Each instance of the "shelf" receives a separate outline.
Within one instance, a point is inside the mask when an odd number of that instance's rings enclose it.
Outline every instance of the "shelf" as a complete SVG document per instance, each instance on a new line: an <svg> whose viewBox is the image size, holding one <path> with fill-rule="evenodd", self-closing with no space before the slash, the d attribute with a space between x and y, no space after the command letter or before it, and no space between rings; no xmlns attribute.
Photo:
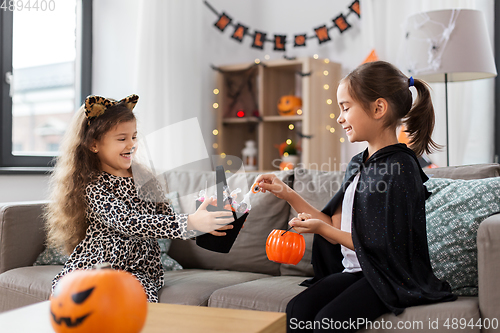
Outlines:
<svg viewBox="0 0 500 333"><path fill-rule="evenodd" d="M304 117L296 115L298 116L267 116L263 117L263 121L266 122L285 122L302 121ZM234 117L223 118L223 124L230 124L253 123L257 123L259 122L259 118L255 117L244 117L240 118Z"/></svg>
<svg viewBox="0 0 500 333"><path fill-rule="evenodd" d="M233 117L223 118L223 124L232 124L251 123L258 123L259 121L260 120L256 117L243 117L239 118Z"/></svg>
<svg viewBox="0 0 500 333"><path fill-rule="evenodd" d="M298 115L296 116L267 116L263 117L263 120L267 122L283 122L298 121L302 121L303 119L303 117Z"/></svg>
<svg viewBox="0 0 500 333"><path fill-rule="evenodd" d="M220 131L217 137L216 154L224 154L241 158L246 141L251 140L256 141L258 153L257 158L258 170L274 170L278 168L281 157L277 146L289 139L301 146L301 165L310 168L327 165L332 169L339 169L342 135L342 127L330 115L337 112L336 90L341 77L341 69L340 64L312 58L299 58L292 61L288 60L268 61L261 63L265 66L252 66L252 63L223 66L217 74L216 86L220 91L217 97L218 108L217 125ZM302 115L280 116L277 106L280 98L287 95L293 95L302 98ZM236 117L238 110L243 110L248 116L241 118ZM326 130L326 125L335 128L334 134ZM249 116L257 111L262 118ZM307 76L299 75L307 72Z"/></svg>

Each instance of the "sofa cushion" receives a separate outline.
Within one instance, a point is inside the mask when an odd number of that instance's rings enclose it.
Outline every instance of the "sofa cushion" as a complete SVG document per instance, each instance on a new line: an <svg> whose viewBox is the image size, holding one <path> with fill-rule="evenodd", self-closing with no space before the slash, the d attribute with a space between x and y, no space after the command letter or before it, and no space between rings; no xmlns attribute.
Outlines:
<svg viewBox="0 0 500 333"><path fill-rule="evenodd" d="M362 333L408 332L429 332L442 333L457 332L478 333L481 331L479 326L474 326L480 321L480 315L477 297L459 297L457 301L410 307L405 309L403 313L397 316L391 313L383 315L371 323L371 327L368 326L358 332Z"/></svg>
<svg viewBox="0 0 500 333"><path fill-rule="evenodd" d="M304 277L296 276L280 276L278 277L271 277L243 283L216 290L209 298L208 306L213 307L240 309L281 312L285 312L288 302L296 295L307 288L299 285L304 279Z"/></svg>
<svg viewBox="0 0 500 333"><path fill-rule="evenodd" d="M160 247L160 258L164 271L178 270L183 268L179 263L168 255L169 250L171 245L171 239L157 239ZM166 196L174 212L180 212L180 205L178 196L178 192L173 191L166 194Z"/></svg>
<svg viewBox="0 0 500 333"><path fill-rule="evenodd" d="M294 178L293 187L296 192L309 203L318 210L322 210L328 202L340 188L344 177L344 172L338 171L329 172L317 170L312 170L296 168L294 171ZM306 249L303 259L296 265L292 265L282 264L280 269L281 275L287 275L310 276L314 275L311 262L313 234L303 234L306 242ZM297 212L291 208L288 220L297 216Z"/></svg>
<svg viewBox="0 0 500 333"><path fill-rule="evenodd" d="M216 271L192 269L186 269L186 270L166 272L164 285L159 292L159 302L164 303L190 305L203 306L207 305L210 296L215 290L237 284L258 279L269 277L269 275L245 272L225 271Z"/></svg>
<svg viewBox="0 0 500 333"><path fill-rule="evenodd" d="M169 255L176 260L185 268L196 268L253 272L274 275L279 275L280 264L269 261L266 256L265 247L267 236L274 229L282 229L286 227L289 211L289 206L287 202L276 197L270 193L258 193L254 195L251 202L252 208L245 223L230 252L226 254L213 252L197 246L194 240L182 241L173 239ZM179 191L181 210L185 213L193 213L195 209L195 198L200 190L205 188L207 183L209 188L215 183L215 172L180 172L172 171L167 174L169 190ZM246 173L228 176L227 180L231 191L240 187L244 194L249 190L259 173ZM286 180L290 173L284 172L277 172L278 177ZM240 194L236 200L242 200ZM214 192L209 190L209 195Z"/></svg>
<svg viewBox="0 0 500 333"><path fill-rule="evenodd" d="M171 245L172 240L170 239L158 239L158 241L160 248L160 260L164 271L169 271L180 270L184 268L175 260L168 255L168 252Z"/></svg>
<svg viewBox="0 0 500 333"><path fill-rule="evenodd" d="M439 178L462 179L466 180L471 179L479 179L483 178L496 177L500 176L500 164L494 163L489 164L483 164L471 165L455 166L435 168L428 169L424 170L427 175L432 178Z"/></svg>
<svg viewBox="0 0 500 333"><path fill-rule="evenodd" d="M500 177L473 180L458 180L431 178L425 184L432 194L426 202L427 229L430 259L435 274L438 278L447 280L450 284L454 293L458 295L477 295L478 278L477 267L477 247L476 242L478 225L490 215L500 212Z"/></svg>
<svg viewBox="0 0 500 333"><path fill-rule="evenodd" d="M0 311L8 310L38 302L48 300L51 293L51 284L53 279L62 269L62 265L48 265L46 266L31 266L13 269L0 274Z"/></svg>
<svg viewBox="0 0 500 333"><path fill-rule="evenodd" d="M471 319L474 324L478 322L480 315L477 297L459 297L457 301L410 307L405 309L403 313L398 316L391 314L386 314L373 321L371 329L366 328L360 331L365 333L388 332L396 331L401 332L444 332L457 331L452 329L454 319L458 324L461 318L470 324ZM210 297L208 306L213 307L267 311L284 312L289 301L299 293L307 288L298 285L304 279L297 276L280 276L260 279L216 290ZM466 327L459 332L481 332L477 327ZM413 325L412 329L396 329L398 325ZM377 326L391 329L375 329ZM444 326L448 319L449 327ZM385 326L381 326L381 322L385 322ZM437 319L438 326L434 328Z"/></svg>
<svg viewBox="0 0 500 333"><path fill-rule="evenodd" d="M6 203L0 204L0 273L14 268L32 265L44 248L45 235L42 216L46 201L40 201L38 202L30 202Z"/></svg>

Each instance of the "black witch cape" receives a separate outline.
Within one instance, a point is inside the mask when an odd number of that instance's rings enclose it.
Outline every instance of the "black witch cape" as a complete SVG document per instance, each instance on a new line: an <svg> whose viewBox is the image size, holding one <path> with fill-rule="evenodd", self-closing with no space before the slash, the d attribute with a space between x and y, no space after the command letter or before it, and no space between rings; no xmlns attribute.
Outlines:
<svg viewBox="0 0 500 333"><path fill-rule="evenodd" d="M456 300L448 283L440 280L433 273L429 257L426 229L425 201L430 194L423 184L428 178L419 166L417 158L413 151L401 143L382 148L364 162L368 154L368 149L353 157L347 168L343 185L321 212L331 217L343 199L345 191L359 171L360 175L354 200L352 220L352 237L357 257L365 277L390 311L397 315L407 307L444 301ZM304 281L303 285L310 285L325 276L343 271L342 261L343 257L340 251L340 245L331 244L319 235L315 235L313 244L312 261L315 275L313 279Z"/></svg>

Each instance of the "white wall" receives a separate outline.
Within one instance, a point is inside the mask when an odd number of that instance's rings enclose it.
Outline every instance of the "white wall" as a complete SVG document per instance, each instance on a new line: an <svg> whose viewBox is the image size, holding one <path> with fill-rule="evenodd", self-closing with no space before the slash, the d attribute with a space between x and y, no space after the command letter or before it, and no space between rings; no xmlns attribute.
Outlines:
<svg viewBox="0 0 500 333"><path fill-rule="evenodd" d="M0 202L35 201L47 199L48 195L47 191L48 185L48 176L42 175L0 175Z"/></svg>

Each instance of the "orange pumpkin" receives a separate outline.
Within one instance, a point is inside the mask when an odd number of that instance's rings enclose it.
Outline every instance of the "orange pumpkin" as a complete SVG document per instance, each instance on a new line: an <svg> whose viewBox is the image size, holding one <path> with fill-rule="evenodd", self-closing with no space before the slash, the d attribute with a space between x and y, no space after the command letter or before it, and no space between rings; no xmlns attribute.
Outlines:
<svg viewBox="0 0 500 333"><path fill-rule="evenodd" d="M302 99L299 97L292 95L285 95L280 98L278 105L278 113L283 116L297 115L297 110L301 108L302 106Z"/></svg>
<svg viewBox="0 0 500 333"><path fill-rule="evenodd" d="M293 170L294 166L295 165L291 162L288 162L282 161L279 166L279 169L283 171L283 170L287 171L289 170Z"/></svg>
<svg viewBox="0 0 500 333"><path fill-rule="evenodd" d="M303 236L297 233L289 231L274 229L269 235L266 242L266 253L269 260L279 263L296 265L300 262L305 252L305 241Z"/></svg>
<svg viewBox="0 0 500 333"><path fill-rule="evenodd" d="M136 333L140 332L145 323L147 312L147 297L141 284L132 274L124 271L98 268L89 270L76 270L62 277L50 298L50 312L52 328L58 333L103 332L112 333L116 332L127 333Z"/></svg>
<svg viewBox="0 0 500 333"><path fill-rule="evenodd" d="M297 155L291 155L285 156L286 155L282 156L282 161L279 166L280 170L293 170L298 164L300 160L299 156Z"/></svg>

